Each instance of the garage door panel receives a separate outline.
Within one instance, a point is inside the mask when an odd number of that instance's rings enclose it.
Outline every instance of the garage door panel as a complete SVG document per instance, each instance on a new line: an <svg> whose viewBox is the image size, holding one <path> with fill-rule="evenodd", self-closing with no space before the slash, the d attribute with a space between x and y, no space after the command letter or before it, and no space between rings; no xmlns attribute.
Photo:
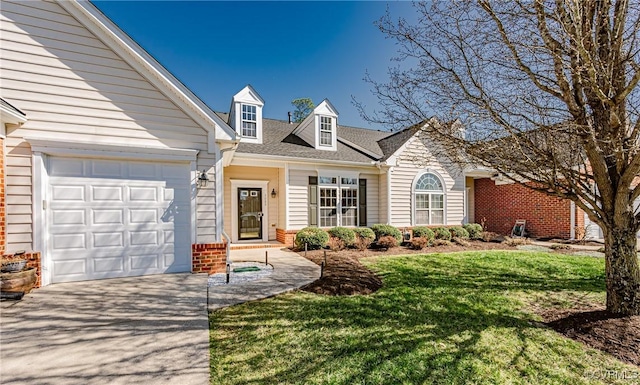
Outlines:
<svg viewBox="0 0 640 385"><path fill-rule="evenodd" d="M49 253L53 268L52 282L60 282L174 272L190 271L191 266L190 207L190 169L187 164L168 164L145 162L119 162L106 160L50 158L49 219L50 246Z"/></svg>
<svg viewBox="0 0 640 385"><path fill-rule="evenodd" d="M91 223L95 225L124 225L124 209L95 209L91 210L92 214L92 219Z"/></svg>
<svg viewBox="0 0 640 385"><path fill-rule="evenodd" d="M91 201L94 202L123 202L123 198L124 194L123 191L123 187L117 186L92 186L91 191Z"/></svg>
<svg viewBox="0 0 640 385"><path fill-rule="evenodd" d="M81 202L85 200L85 186L63 185L53 186L52 193L52 199L57 202L72 201L79 201Z"/></svg>

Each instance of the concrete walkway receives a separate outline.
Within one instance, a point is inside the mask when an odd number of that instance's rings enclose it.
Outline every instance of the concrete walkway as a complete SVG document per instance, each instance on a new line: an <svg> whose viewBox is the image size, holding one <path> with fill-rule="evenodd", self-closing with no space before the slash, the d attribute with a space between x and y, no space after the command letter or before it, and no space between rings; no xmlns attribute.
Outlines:
<svg viewBox="0 0 640 385"><path fill-rule="evenodd" d="M247 261L254 261L265 262L265 252L268 252L268 263L274 266L273 273L267 277L237 285L209 286L209 310L214 310L246 302L270 297L299 288L316 280L320 277L320 267L312 262L287 249L268 248L264 249L231 250L231 260L236 262Z"/></svg>
<svg viewBox="0 0 640 385"><path fill-rule="evenodd" d="M208 315L206 311L207 274L167 274L153 276L58 284L35 290L20 302L4 301L0 304L0 384L13 384L65 385L70 384L149 384L204 385L209 383L209 348Z"/></svg>

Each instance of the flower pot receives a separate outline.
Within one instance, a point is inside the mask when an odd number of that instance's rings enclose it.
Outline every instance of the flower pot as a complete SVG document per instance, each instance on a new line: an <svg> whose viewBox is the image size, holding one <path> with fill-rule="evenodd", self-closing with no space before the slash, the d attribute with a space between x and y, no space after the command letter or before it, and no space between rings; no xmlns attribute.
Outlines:
<svg viewBox="0 0 640 385"><path fill-rule="evenodd" d="M2 273L9 272L17 272L23 270L25 266L27 261L25 260L15 260L11 261L3 262L0 270Z"/></svg>
<svg viewBox="0 0 640 385"><path fill-rule="evenodd" d="M26 293L30 292L35 285L37 280L36 268L30 268L16 272L6 272L0 273L0 291L10 293L10 292L14 293L19 292Z"/></svg>

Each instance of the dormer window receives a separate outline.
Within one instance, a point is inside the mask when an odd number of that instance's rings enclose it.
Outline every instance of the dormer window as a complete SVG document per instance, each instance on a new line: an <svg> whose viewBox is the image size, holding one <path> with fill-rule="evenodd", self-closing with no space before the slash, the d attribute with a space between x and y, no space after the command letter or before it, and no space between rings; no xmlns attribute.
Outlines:
<svg viewBox="0 0 640 385"><path fill-rule="evenodd" d="M262 110L264 106L264 101L249 84L233 96L229 118L229 125L238 133L241 141L246 143L263 144L263 133Z"/></svg>
<svg viewBox="0 0 640 385"><path fill-rule="evenodd" d="M257 120L256 105L250 105L242 104L242 136L249 138L257 138Z"/></svg>
<svg viewBox="0 0 640 385"><path fill-rule="evenodd" d="M332 132L333 134L332 125L332 117L322 116L320 118L320 144L324 146L333 146L333 141Z"/></svg>

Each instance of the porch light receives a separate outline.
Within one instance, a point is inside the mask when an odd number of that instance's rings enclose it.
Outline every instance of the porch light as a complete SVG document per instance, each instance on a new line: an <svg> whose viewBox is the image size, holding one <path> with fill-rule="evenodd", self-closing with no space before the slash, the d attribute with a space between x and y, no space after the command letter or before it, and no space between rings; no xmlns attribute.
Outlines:
<svg viewBox="0 0 640 385"><path fill-rule="evenodd" d="M197 187L207 187L208 177L206 173L206 170L203 169L201 173L199 173L197 180Z"/></svg>
<svg viewBox="0 0 640 385"><path fill-rule="evenodd" d="M277 194L276 190L274 189L272 189L271 193L271 197L274 198L276 198Z"/></svg>

